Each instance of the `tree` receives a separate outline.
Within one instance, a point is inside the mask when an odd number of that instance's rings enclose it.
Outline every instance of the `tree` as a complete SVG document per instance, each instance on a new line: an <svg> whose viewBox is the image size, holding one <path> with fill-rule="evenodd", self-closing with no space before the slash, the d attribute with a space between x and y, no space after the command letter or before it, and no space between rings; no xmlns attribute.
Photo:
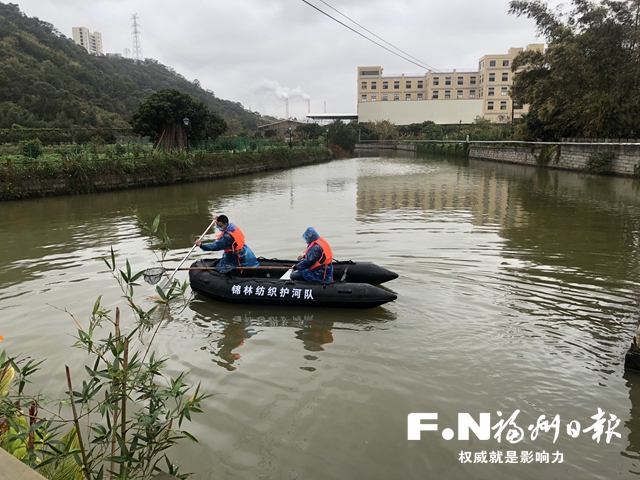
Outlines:
<svg viewBox="0 0 640 480"><path fill-rule="evenodd" d="M130 121L134 132L144 136L149 136L155 141L162 142L165 150L185 146L187 138L196 139L216 138L227 130L227 124L223 119L214 113L202 102L176 89L165 89L151 95L139 105L132 115ZM183 121L185 117L189 119L187 127Z"/></svg>
<svg viewBox="0 0 640 480"><path fill-rule="evenodd" d="M325 134L325 128L321 125L314 123L309 123L307 124L299 125L296 129L296 133L303 138L313 140L317 139Z"/></svg>
<svg viewBox="0 0 640 480"><path fill-rule="evenodd" d="M530 104L530 110L517 130L520 136L551 140L571 136L623 138L637 136L640 126L640 0L605 1L595 4L582 0L572 0L572 9L566 14L551 11L539 0L511 0L509 13L534 19L539 33L546 38L548 46L545 52L527 51L517 56L512 65L513 72L517 72L512 89L512 96L518 104Z"/></svg>
<svg viewBox="0 0 640 480"><path fill-rule="evenodd" d="M227 122L227 132L229 135L236 136L240 135L242 133L243 129L242 125L240 121L235 119L232 119Z"/></svg>
<svg viewBox="0 0 640 480"><path fill-rule="evenodd" d="M378 140L395 140L398 136L398 132L394 124L387 120L377 120L367 124L368 129L372 134L376 136Z"/></svg>
<svg viewBox="0 0 640 480"><path fill-rule="evenodd" d="M357 134L352 124L344 124L341 120L336 120L328 126L329 131L328 134L330 144L339 146L343 150L350 153L353 153L355 149L355 145L357 141Z"/></svg>

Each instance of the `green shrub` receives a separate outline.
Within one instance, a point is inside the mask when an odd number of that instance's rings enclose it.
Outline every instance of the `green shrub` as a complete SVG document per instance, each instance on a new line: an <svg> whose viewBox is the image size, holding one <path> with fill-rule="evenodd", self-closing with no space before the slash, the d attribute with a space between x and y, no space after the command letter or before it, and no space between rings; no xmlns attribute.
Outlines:
<svg viewBox="0 0 640 480"><path fill-rule="evenodd" d="M615 152L608 150L599 150L589 155L585 165L585 170L590 173L605 174L611 172L611 169L616 156Z"/></svg>
<svg viewBox="0 0 640 480"><path fill-rule="evenodd" d="M537 157L534 153L537 165L542 167L547 166L555 155L556 163L559 157L560 150L558 145L553 145L547 146L542 147Z"/></svg>
<svg viewBox="0 0 640 480"><path fill-rule="evenodd" d="M19 142L19 149L22 155L28 158L34 159L42 155L43 151L43 147L42 143L38 138L33 140L26 140Z"/></svg>
<svg viewBox="0 0 640 480"><path fill-rule="evenodd" d="M91 137L90 141L95 144L99 146L101 146L105 145L106 142L105 141L100 135L95 135Z"/></svg>
<svg viewBox="0 0 640 480"><path fill-rule="evenodd" d="M143 148L141 144L137 143L132 143L130 147L131 148L131 152L134 157L138 157L142 155L143 151Z"/></svg>
<svg viewBox="0 0 640 480"><path fill-rule="evenodd" d="M116 147L113 145L106 145L104 151L105 153L105 157L109 159L114 159L116 156Z"/></svg>
<svg viewBox="0 0 640 480"><path fill-rule="evenodd" d="M88 151L91 157L95 159L97 159L99 155L98 148L98 144L93 142L89 142L87 146Z"/></svg>
<svg viewBox="0 0 640 480"><path fill-rule="evenodd" d="M125 156L127 152L127 148L124 144L120 143L119 143L115 145L115 152L116 156L120 157Z"/></svg>

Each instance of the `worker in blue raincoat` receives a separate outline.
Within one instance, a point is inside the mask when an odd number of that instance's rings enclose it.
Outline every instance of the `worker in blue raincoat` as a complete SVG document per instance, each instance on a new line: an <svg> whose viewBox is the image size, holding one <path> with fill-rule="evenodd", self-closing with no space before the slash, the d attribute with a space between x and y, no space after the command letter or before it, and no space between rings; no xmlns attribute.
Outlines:
<svg viewBox="0 0 640 480"><path fill-rule="evenodd" d="M204 244L199 239L194 243L205 251L215 251L224 250L222 257L216 266L216 270L221 273L226 273L236 267L241 266L253 267L260 266L253 252L245 242L244 234L235 224L230 223L226 215L215 216L216 226L220 232L214 243Z"/></svg>
<svg viewBox="0 0 640 480"><path fill-rule="evenodd" d="M290 278L293 280L304 280L314 282L333 282L333 277L332 252L328 242L321 237L314 228L310 227L301 235L309 247L298 257L299 263L294 266Z"/></svg>

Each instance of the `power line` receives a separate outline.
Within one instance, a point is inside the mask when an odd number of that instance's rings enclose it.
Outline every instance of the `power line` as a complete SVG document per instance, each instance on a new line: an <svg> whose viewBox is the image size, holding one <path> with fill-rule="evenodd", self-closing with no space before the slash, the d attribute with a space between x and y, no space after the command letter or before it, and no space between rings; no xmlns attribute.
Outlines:
<svg viewBox="0 0 640 480"><path fill-rule="evenodd" d="M318 0L351 22L364 30L388 45L411 58L424 65L428 67L435 72L443 73L426 63L413 56L380 37L365 27L344 14L323 0Z"/></svg>
<svg viewBox="0 0 640 480"><path fill-rule="evenodd" d="M386 47L375 41L358 31L349 26L315 6L310 3L306 0L300 0L315 9L324 15L328 17L369 41L397 56L413 64L418 66L423 69L430 70L439 71L434 69L426 64L418 63ZM395 47L392 48L402 51Z"/></svg>

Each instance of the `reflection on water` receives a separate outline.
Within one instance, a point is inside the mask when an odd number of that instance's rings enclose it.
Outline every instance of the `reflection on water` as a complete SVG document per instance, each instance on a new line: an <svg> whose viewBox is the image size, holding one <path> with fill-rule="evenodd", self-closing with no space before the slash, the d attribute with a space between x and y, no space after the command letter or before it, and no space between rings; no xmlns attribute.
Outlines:
<svg viewBox="0 0 640 480"><path fill-rule="evenodd" d="M333 330L350 331L369 331L373 328L384 328L384 324L396 320L396 314L383 307L371 309L364 313L360 311L325 309L295 309L293 314L291 308L271 307L262 307L258 315L248 312L241 315L237 314L238 307L221 304L215 301L206 300L191 303L188 308L196 314L190 320L198 331L207 338L208 346L200 348L213 356L213 362L229 371L237 370L241 365L242 352L241 348L267 328L279 328L281 333L290 332L292 336L302 342L302 347L305 351L317 353L326 351L325 345L333 343ZM315 355L304 355L300 358L307 361L300 369L315 372L315 367L307 366L308 361L314 361L320 358Z"/></svg>
<svg viewBox="0 0 640 480"><path fill-rule="evenodd" d="M634 372L625 372L624 377L626 381L626 385L629 389L629 398L631 403L630 414L625 422L625 426L628 430L627 445L626 449L621 453L622 455L635 460L640 460L640 373ZM635 471L630 472L640 476L640 466L637 466Z"/></svg>
<svg viewBox="0 0 640 480"><path fill-rule="evenodd" d="M216 343L217 347L217 351L211 352L220 359L215 361L218 365L230 371L238 369L233 364L241 358L241 354L233 351L243 346L245 341L257 333L251 326L251 324L239 321L233 321L224 324L219 339Z"/></svg>
<svg viewBox="0 0 640 480"><path fill-rule="evenodd" d="M615 346L629 334L629 313L620 310L622 306L635 311L637 292L640 286L640 200L637 182L622 178L600 177L491 162L469 161L470 169L451 168L457 161L448 159L435 161L430 157L426 161L396 157L394 161L375 159L360 163L357 184L357 219L372 228L360 234L374 235L381 244L395 241L379 229L379 223L387 223L389 231L397 237L415 237L415 242L405 242L410 248L403 250L403 257L427 268L442 268L497 287L501 292L499 303L534 320L540 319L536 329L553 345L560 339L567 340L567 331L558 329L559 324L564 324L571 332L567 350L589 355L592 368L611 372L611 362L619 366ZM464 243L464 233L496 234L489 242ZM501 260L492 268L487 264L477 264L477 254L489 258L497 253ZM416 229L424 231L432 245L418 244ZM584 335L593 336L598 346L584 340ZM436 259L424 254L437 248Z"/></svg>

